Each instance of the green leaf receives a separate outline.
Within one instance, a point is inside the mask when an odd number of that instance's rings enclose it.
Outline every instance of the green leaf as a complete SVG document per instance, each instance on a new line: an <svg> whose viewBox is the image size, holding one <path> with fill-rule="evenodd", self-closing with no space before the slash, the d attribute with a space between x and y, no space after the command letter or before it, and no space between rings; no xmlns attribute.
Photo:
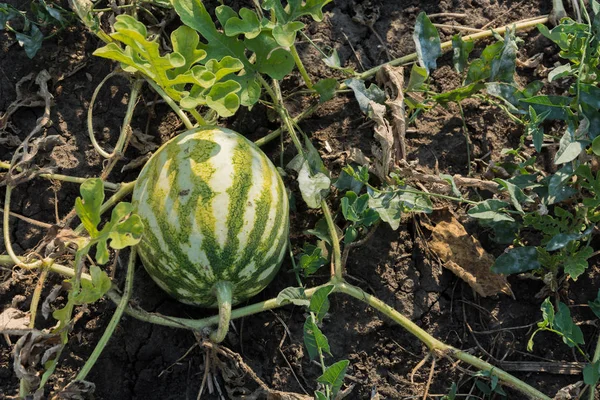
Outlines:
<svg viewBox="0 0 600 400"><path fill-rule="evenodd" d="M322 249L316 246L310 244L306 244L303 249L303 253L300 254L298 265L303 272L305 276L309 276L313 274L323 266L327 261L322 255Z"/></svg>
<svg viewBox="0 0 600 400"><path fill-rule="evenodd" d="M147 31L144 25L129 15L118 15L114 26L116 32L110 35L112 39L127 45L123 50L115 41L95 51L95 55L121 62L128 72L140 72L160 86L170 98L180 103L183 108L190 109L206 104L222 116L231 116L240 105L239 92L247 89L229 77L246 66L243 61L222 50L207 52L211 47L201 43L197 32L188 27L180 27L171 34L174 52L161 55L158 42L146 40ZM236 41L217 32L217 37ZM206 61L206 67L197 63Z"/></svg>
<svg viewBox="0 0 600 400"><path fill-rule="evenodd" d="M532 136L534 146L537 152L541 152L543 141L544 132L543 128L541 124L546 118L549 114L549 111L547 111L539 115L538 115L533 107L529 105L529 114L530 118L527 124L527 133Z"/></svg>
<svg viewBox="0 0 600 400"><path fill-rule="evenodd" d="M337 179L333 185L341 191L348 190L359 193L365 184L363 182L368 181L368 167L361 167L358 173L350 166L345 166ZM362 178L358 179L360 174L364 174L366 171L366 179L363 181Z"/></svg>
<svg viewBox="0 0 600 400"><path fill-rule="evenodd" d="M437 67L436 60L442 54L440 37L437 30L423 11L417 17L414 30L413 39L415 43L419 64L426 69L428 74Z"/></svg>
<svg viewBox="0 0 600 400"><path fill-rule="evenodd" d="M500 99L504 101L504 102L512 113L523 113L523 111L519 109L519 99L524 97L523 93L514 85L509 83L498 82L485 83L487 93Z"/></svg>
<svg viewBox="0 0 600 400"><path fill-rule="evenodd" d="M305 289L301 287L289 287L284 289L277 295L276 300L276 304L279 305L292 304L300 306L308 306L310 303L305 294Z"/></svg>
<svg viewBox="0 0 600 400"><path fill-rule="evenodd" d="M207 105L218 113L221 117L228 117L234 115L240 105L240 97L236 94L241 90L241 86L238 82L231 80L226 80L228 81L215 83L210 89L205 98ZM184 103L182 99L182 107Z"/></svg>
<svg viewBox="0 0 600 400"><path fill-rule="evenodd" d="M514 208L521 213L523 213L523 210L520 204L531 203L534 201L529 196L525 195L521 188L510 182L499 178L494 179L494 181L500 184L509 194L511 202Z"/></svg>
<svg viewBox="0 0 600 400"><path fill-rule="evenodd" d="M297 178L302 197L303 199L310 208L319 208L322 200L329 193L331 181L328 176L321 172L314 174L310 173L310 168L306 160L302 165Z"/></svg>
<svg viewBox="0 0 600 400"><path fill-rule="evenodd" d="M469 67L465 81L465 84L468 84L484 80L490 77L491 73L491 63L501 52L503 48L503 43L500 41L487 46L483 51L480 58L472 61Z"/></svg>
<svg viewBox="0 0 600 400"><path fill-rule="evenodd" d="M337 80L333 78L325 78L327 79L322 79L315 83L313 87L319 95L319 103L323 103L331 99L335 96L335 92L338 88L339 84Z"/></svg>
<svg viewBox="0 0 600 400"><path fill-rule="evenodd" d="M355 208L351 206L356 202L358 197L357 194L349 190L341 200L341 204L343 216L347 221L351 221L355 222L359 221L360 218Z"/></svg>
<svg viewBox="0 0 600 400"><path fill-rule="evenodd" d="M42 33L36 25L32 24L31 23L28 35L20 32L16 32L15 36L20 46L22 46L27 56L31 59L33 59L41 47L44 37Z"/></svg>
<svg viewBox="0 0 600 400"><path fill-rule="evenodd" d="M333 0L289 0L287 6L284 8L280 0L264 0L262 5L263 9L274 11L278 22L284 22L286 23L305 15L310 15L315 21L320 22L323 18L323 13L322 8Z"/></svg>
<svg viewBox="0 0 600 400"><path fill-rule="evenodd" d="M588 303L591 309L598 318L600 319L600 291L599 289L596 299L593 301Z"/></svg>
<svg viewBox="0 0 600 400"><path fill-rule="evenodd" d="M246 47L243 42L234 37L229 37L218 31L210 15L201 0L172 0L173 6L184 24L192 28L198 32L206 39L207 43L203 47L207 54L207 59L221 59L226 56L229 56L238 59L243 63L247 73L255 71L254 67L248 60L245 54Z"/></svg>
<svg viewBox="0 0 600 400"><path fill-rule="evenodd" d="M462 86L452 90L433 96L432 99L442 105L445 105L450 102L456 102L458 103L463 100L471 97L485 87L485 85L481 83L473 83L466 86Z"/></svg>
<svg viewBox="0 0 600 400"><path fill-rule="evenodd" d="M376 192L367 187L367 189L369 196L369 206L379 214L379 216L383 221L388 223L393 230L395 230L399 228L402 212L402 205L399 198L390 192Z"/></svg>
<svg viewBox="0 0 600 400"><path fill-rule="evenodd" d="M206 58L206 52L202 49L198 48L199 44L199 38L197 33L190 27L183 25L171 33L171 41L174 52L180 54L186 62L181 66L172 70L172 77L185 73L194 65Z"/></svg>
<svg viewBox="0 0 600 400"><path fill-rule="evenodd" d="M555 311L553 306L549 298L546 298L542 304L541 308L543 320L542 322L538 323L538 327L543 328L547 327L552 328L554 325Z"/></svg>
<svg viewBox="0 0 600 400"><path fill-rule="evenodd" d="M571 233L560 233L560 234L553 236L551 240L547 243L545 248L549 251L553 251L558 250L564 247L573 241L581 238L581 234Z"/></svg>
<svg viewBox="0 0 600 400"><path fill-rule="evenodd" d="M75 305L81 305L95 302L105 295L111 287L111 281L107 274L97 266L93 265L90 268L90 273L92 280L91 282L85 280L81 280L81 288L79 292L73 295L72 299Z"/></svg>
<svg viewBox="0 0 600 400"><path fill-rule="evenodd" d="M514 76L516 68L516 57L518 49L515 38L514 29L508 28L506 31L502 49L498 57L494 58L491 62L491 67L490 80L511 83L514 81Z"/></svg>
<svg viewBox="0 0 600 400"><path fill-rule="evenodd" d="M321 376L317 378L317 382L329 385L331 388L331 397L334 398L337 394L343 383L344 378L349 364L349 360L343 360L335 363L327 368Z"/></svg>
<svg viewBox="0 0 600 400"><path fill-rule="evenodd" d="M344 236L344 244L347 245L353 242L357 239L358 235L358 232L356 228L352 225L347 227Z"/></svg>
<svg viewBox="0 0 600 400"><path fill-rule="evenodd" d="M410 92L421 91L425 89L425 83L427 79L428 74L426 69L416 64L413 64L411 70L409 81L406 88L406 92Z"/></svg>
<svg viewBox="0 0 600 400"><path fill-rule="evenodd" d="M0 3L0 31L4 30L6 23L11 20L22 16L20 12L16 9L6 3Z"/></svg>
<svg viewBox="0 0 600 400"><path fill-rule="evenodd" d="M444 180L450 184L451 186L453 195L459 198L463 197L459 190L452 175L446 174L439 174L440 178Z"/></svg>
<svg viewBox="0 0 600 400"><path fill-rule="evenodd" d="M553 82L555 80L563 78L570 75L572 73L571 64L564 64L566 65L561 65L551 70L548 74L548 80L549 82Z"/></svg>
<svg viewBox="0 0 600 400"><path fill-rule="evenodd" d="M520 103L524 103L533 107L538 114L548 112L547 119L551 120L556 119L563 120L567 120L570 115L569 107L572 100L572 97L549 95L539 95L528 98L519 100Z"/></svg>
<svg viewBox="0 0 600 400"><path fill-rule="evenodd" d="M579 85L580 95L580 101L586 104L595 109L600 108L600 88L594 85L582 83Z"/></svg>
<svg viewBox="0 0 600 400"><path fill-rule="evenodd" d="M317 321L321 321L329 310L330 304L328 296L335 287L332 285L328 285L318 289L313 295L310 301L310 311L314 313Z"/></svg>
<svg viewBox="0 0 600 400"><path fill-rule="evenodd" d="M256 12L246 8L241 8L239 12L241 19L235 16L228 18L224 26L224 31L227 36L236 36L242 34L248 39L252 39L258 36L261 32L261 24ZM225 12L229 14L229 10L222 10L221 13ZM223 5L216 8L229 7Z"/></svg>
<svg viewBox="0 0 600 400"><path fill-rule="evenodd" d="M453 57L453 63L454 67L457 72L462 73L468 64L468 58L470 54L474 47L474 41L472 40L464 41L460 35L461 34L456 34L452 37Z"/></svg>
<svg viewBox="0 0 600 400"><path fill-rule="evenodd" d="M584 383L591 386L590 390L594 390L600 379L600 360L596 361L596 362L588 364L584 367L583 372Z"/></svg>
<svg viewBox="0 0 600 400"><path fill-rule="evenodd" d="M316 399L319 400L329 400L327 396L322 392L320 391L316 391L315 394Z"/></svg>
<svg viewBox="0 0 600 400"><path fill-rule="evenodd" d="M584 344L583 334L580 328L573 322L569 307L560 301L558 304L558 310L555 317L554 328L563 335L563 342L570 347L574 347L576 345Z"/></svg>
<svg viewBox="0 0 600 400"><path fill-rule="evenodd" d="M75 209L84 227L90 236L94 239L98 234L97 226L100 222L100 208L104 200L104 185L102 180L98 178L90 178L83 182L80 187L80 191L81 197L76 198Z"/></svg>
<svg viewBox="0 0 600 400"><path fill-rule="evenodd" d="M312 360L319 356L319 351L327 353L331 355L330 348L327 337L321 331L313 319L313 315L309 315L306 320L303 329L303 333L304 343L309 355L309 358Z"/></svg>
<svg viewBox="0 0 600 400"><path fill-rule="evenodd" d="M346 85L353 90L355 96L361 110L364 114L368 114L370 106L369 107L370 100L380 104L385 104L386 96L384 91L380 89L377 85L371 84L367 90L364 81L359 79L352 78L345 81Z"/></svg>
<svg viewBox="0 0 600 400"><path fill-rule="evenodd" d="M595 155L600 156L600 136L599 136L595 138L592 143L592 150Z"/></svg>
<svg viewBox="0 0 600 400"><path fill-rule="evenodd" d="M295 63L291 53L287 50L281 47L271 35L264 33L253 39L245 41L247 48L256 53L256 67L258 72L268 74L271 78L281 80L293 70Z"/></svg>
<svg viewBox="0 0 600 400"><path fill-rule="evenodd" d="M491 269L494 273L507 275L520 273L540 268L542 267L538 259L537 250L535 246L526 246L524 247L512 248L497 258Z"/></svg>
<svg viewBox="0 0 600 400"><path fill-rule="evenodd" d="M574 134L569 127L563 135L560 141L558 151L557 151L554 159L554 163L559 165L570 162L576 159L585 149L586 145L586 141L576 140Z"/></svg>
<svg viewBox="0 0 600 400"><path fill-rule="evenodd" d="M97 243L96 260L98 264L103 265L108 261L109 255L106 241L110 240L110 246L115 249L120 249L137 244L141 239L144 227L140 217L136 214L131 214L133 210L131 203L125 202L120 202L112 209L111 219L98 234L95 238Z"/></svg>
<svg viewBox="0 0 600 400"><path fill-rule="evenodd" d="M290 48L294 44L296 40L296 33L306 26L301 22L297 21L293 21L283 25L277 24L273 29L272 34L276 41L279 45L286 48Z"/></svg>
<svg viewBox="0 0 600 400"><path fill-rule="evenodd" d="M565 259L564 264L564 271L575 281L587 269L589 265L588 260L595 251L589 246L587 246L580 250L576 252Z"/></svg>
<svg viewBox="0 0 600 400"><path fill-rule="evenodd" d="M509 204L503 201L495 199L489 199L484 201L480 202L474 206L468 211L468 215L475 218L482 220L486 220L492 222L508 221L513 222L514 220L510 215L500 212L502 210L506 208Z"/></svg>

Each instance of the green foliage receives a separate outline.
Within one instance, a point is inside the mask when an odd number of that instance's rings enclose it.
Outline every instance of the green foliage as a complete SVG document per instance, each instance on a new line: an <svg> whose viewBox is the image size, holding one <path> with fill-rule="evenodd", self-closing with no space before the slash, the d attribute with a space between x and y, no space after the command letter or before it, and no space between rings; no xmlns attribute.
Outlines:
<svg viewBox="0 0 600 400"><path fill-rule="evenodd" d="M440 37L435 27L425 13L421 12L417 17L414 30L413 37L420 66L426 69L428 76L433 69L435 69L437 65L436 60L442 54Z"/></svg>
<svg viewBox="0 0 600 400"><path fill-rule="evenodd" d="M507 395L499 384L499 379L497 375L492 375L492 371L478 371L474 376L478 377L482 377L489 378L489 383L479 379L475 380L475 384L480 391L487 397L492 398L492 396L497 395L506 398Z"/></svg>
<svg viewBox="0 0 600 400"><path fill-rule="evenodd" d="M363 113L368 115L370 112L370 102L373 101L376 103L383 104L386 98L385 92L376 85L372 83L367 90L364 81L357 79L353 78L345 81L345 83L349 88L353 90L355 96L360 108Z"/></svg>
<svg viewBox="0 0 600 400"><path fill-rule="evenodd" d="M468 64L468 58L470 54L474 47L474 41L470 40L465 42L460 35L457 34L452 37L453 57L453 63L456 71L460 73L464 71Z"/></svg>
<svg viewBox="0 0 600 400"><path fill-rule="evenodd" d="M397 186L390 186L382 190L376 190L370 187L368 188L367 192L369 196L368 206L378 213L381 220L388 223L394 230L398 229L403 213L416 212L431 213L433 209L433 205L427 193L421 192L410 186L406 185L399 185Z"/></svg>
<svg viewBox="0 0 600 400"><path fill-rule="evenodd" d="M118 203L113 209L110 221L104 225L102 229L98 231L98 225L100 222L101 206L104 199L104 186L102 180L98 178L92 178L85 181L80 188L81 197L77 197L75 207L76 211L91 239L91 244L97 246L96 257L96 261L101 265L106 263L109 257L108 244L114 249L120 249L137 244L140 240L144 227L138 215L132 213L133 207L130 203L124 202Z"/></svg>
<svg viewBox="0 0 600 400"><path fill-rule="evenodd" d="M43 41L47 36L41 31L44 30L49 35L53 35L52 30L59 30L65 28L71 21L71 14L53 2L49 4L44 0L35 0L30 3L29 12L20 10L7 3L0 3L0 30L6 30L14 33L19 44L24 50L29 59L33 59L42 46ZM13 28L11 21L22 20L23 29L19 32Z"/></svg>
<svg viewBox="0 0 600 400"><path fill-rule="evenodd" d="M305 244L302 252L300 253L298 261L298 266L305 276L309 276L313 274L319 270L327 261L327 259L323 257L322 253L323 251L320 247L309 244Z"/></svg>
<svg viewBox="0 0 600 400"><path fill-rule="evenodd" d="M317 380L318 382L328 386L331 391L331 397L329 398L335 399L335 397L339 391L342 385L349 362L348 360L343 360L335 363L327 368L321 376Z"/></svg>
<svg viewBox="0 0 600 400"><path fill-rule="evenodd" d="M556 311L549 298L546 298L541 307L543 320L538 323L538 329L532 335L528 343L528 351L533 351L534 339L536 334L542 331L550 331L562 337L564 343L573 348L584 344L583 334L580 328L573 321L570 312L569 307L562 302L558 302L558 309Z"/></svg>

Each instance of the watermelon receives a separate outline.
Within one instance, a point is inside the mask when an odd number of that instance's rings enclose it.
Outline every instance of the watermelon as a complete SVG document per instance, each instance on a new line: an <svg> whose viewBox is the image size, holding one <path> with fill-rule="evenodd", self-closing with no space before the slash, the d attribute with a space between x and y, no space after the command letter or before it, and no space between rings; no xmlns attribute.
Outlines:
<svg viewBox="0 0 600 400"><path fill-rule="evenodd" d="M289 227L289 206L285 188L277 169L257 146L234 131L218 127L202 127L185 132L166 143L151 157L140 173L133 192L133 204L146 229L137 250L145 268L156 283L174 298L186 304L208 307L221 306L222 301L237 304L257 294L269 284L278 271L286 250Z"/></svg>

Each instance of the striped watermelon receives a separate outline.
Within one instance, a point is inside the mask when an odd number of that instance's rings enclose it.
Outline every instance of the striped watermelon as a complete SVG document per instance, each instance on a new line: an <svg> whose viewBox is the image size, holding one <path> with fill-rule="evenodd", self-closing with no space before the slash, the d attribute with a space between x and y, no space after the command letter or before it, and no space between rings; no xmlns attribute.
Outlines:
<svg viewBox="0 0 600 400"><path fill-rule="evenodd" d="M153 155L141 171L133 193L133 203L146 228L138 248L138 252L148 273L161 288L181 302L199 306L214 307L229 299L229 306L245 300L263 290L277 273L285 252L288 238L289 220L288 201L284 185L276 168L258 147L242 136L230 130L216 127L202 127L181 134L164 145Z"/></svg>

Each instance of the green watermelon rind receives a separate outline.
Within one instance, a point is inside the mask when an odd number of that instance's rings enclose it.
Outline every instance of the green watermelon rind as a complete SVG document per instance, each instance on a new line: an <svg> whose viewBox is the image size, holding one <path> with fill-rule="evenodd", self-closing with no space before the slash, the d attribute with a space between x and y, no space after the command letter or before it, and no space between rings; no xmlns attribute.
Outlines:
<svg viewBox="0 0 600 400"><path fill-rule="evenodd" d="M133 204L146 229L136 249L147 272L160 287L173 297L183 303L214 308L217 304L213 287L219 280L233 283L233 304L237 304L259 293L270 283L277 273L285 253L289 230L289 206L286 191L278 171L262 151L253 143L233 131L218 127L202 127L185 132L166 143L153 155L141 171L133 192Z"/></svg>

